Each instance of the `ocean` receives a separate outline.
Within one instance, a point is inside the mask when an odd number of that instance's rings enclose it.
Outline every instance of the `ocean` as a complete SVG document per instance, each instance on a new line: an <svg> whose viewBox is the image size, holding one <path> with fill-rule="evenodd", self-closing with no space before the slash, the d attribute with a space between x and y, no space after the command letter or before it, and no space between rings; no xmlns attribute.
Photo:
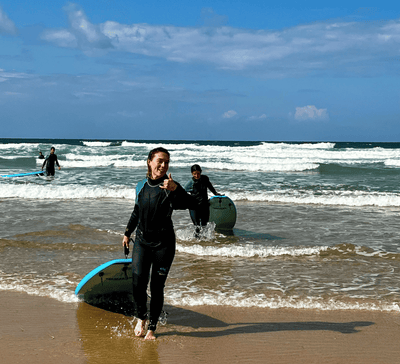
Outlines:
<svg viewBox="0 0 400 364"><path fill-rule="evenodd" d="M315 309L324 310L356 310L400 312L400 143L345 143L173 141L0 139L0 176L40 170L39 151L46 155L54 145L61 167L53 178L38 176L0 179L0 290L22 292L76 305L78 300L73 291L88 272L107 261L124 257L121 243L124 230L134 205L136 184L146 175L146 158L150 149L159 146L167 148L171 154L170 172L174 180L184 185L191 177L190 166L195 163L199 164L218 192L225 194L234 201L239 215L232 235L215 232L213 224L209 224L199 241L193 237L194 228L187 211L175 211L173 217L177 240L177 252L165 289L165 302L169 305L187 307L200 305L215 306Z"/></svg>

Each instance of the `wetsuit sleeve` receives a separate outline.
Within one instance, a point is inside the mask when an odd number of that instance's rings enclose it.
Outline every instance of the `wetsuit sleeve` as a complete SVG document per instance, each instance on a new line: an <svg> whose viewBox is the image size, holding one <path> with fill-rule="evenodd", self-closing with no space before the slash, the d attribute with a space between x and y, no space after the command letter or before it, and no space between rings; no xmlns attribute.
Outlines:
<svg viewBox="0 0 400 364"><path fill-rule="evenodd" d="M56 165L59 167L60 167L57 156L55 158Z"/></svg>
<svg viewBox="0 0 400 364"><path fill-rule="evenodd" d="M208 177L207 178L207 188L215 195L219 194L217 192L211 183Z"/></svg>
<svg viewBox="0 0 400 364"><path fill-rule="evenodd" d="M190 180L185 184L184 188L186 192L192 193L193 191L193 181L192 179Z"/></svg>
<svg viewBox="0 0 400 364"><path fill-rule="evenodd" d="M135 205L130 218L126 227L124 235L128 237L130 237L133 232L136 228L138 224L139 218L139 195L146 182L146 178L145 178L137 184L136 189Z"/></svg>
<svg viewBox="0 0 400 364"><path fill-rule="evenodd" d="M198 208L198 204L195 198L185 191L185 190L181 185L177 183L177 189L171 193L171 201L173 209L194 209Z"/></svg>
<svg viewBox="0 0 400 364"><path fill-rule="evenodd" d="M45 166L48 159L49 158L46 158L43 163L42 168L42 170Z"/></svg>
<svg viewBox="0 0 400 364"><path fill-rule="evenodd" d="M139 215L139 209L138 204L135 204L135 206L133 210L130 218L126 227L124 235L128 237L128 239L136 228L138 223Z"/></svg>

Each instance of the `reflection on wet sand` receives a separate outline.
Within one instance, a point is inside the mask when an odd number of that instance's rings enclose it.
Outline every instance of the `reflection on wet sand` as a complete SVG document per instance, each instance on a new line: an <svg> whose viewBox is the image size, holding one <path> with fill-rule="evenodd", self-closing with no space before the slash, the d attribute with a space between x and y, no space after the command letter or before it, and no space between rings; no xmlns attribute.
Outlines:
<svg viewBox="0 0 400 364"><path fill-rule="evenodd" d="M77 317L83 348L89 364L98 364L123 363L130 362L140 364L159 363L158 350L158 342L147 342L134 336L133 329L133 317L109 311L89 305L85 303L80 303L77 310Z"/></svg>
<svg viewBox="0 0 400 364"><path fill-rule="evenodd" d="M375 351L370 348L368 341L377 339L376 333L385 329L381 319L390 315L380 315L372 318L368 313L356 312L319 312L312 310L269 310L200 306L189 309L167 305L163 308L169 313L167 326L160 325L157 331L158 341L148 341L135 337L133 317L92 306L85 303L80 303L77 310L77 317L83 350L88 364L131 363L192 363L217 362L224 363L239 362L264 363L267 357L273 362L286 363L307 363L313 358L319 358L323 363L326 358L336 363L355 352L360 359L358 363L375 357ZM386 338L379 341L389 350L393 350L395 339L390 340ZM375 321L367 320L368 316Z"/></svg>

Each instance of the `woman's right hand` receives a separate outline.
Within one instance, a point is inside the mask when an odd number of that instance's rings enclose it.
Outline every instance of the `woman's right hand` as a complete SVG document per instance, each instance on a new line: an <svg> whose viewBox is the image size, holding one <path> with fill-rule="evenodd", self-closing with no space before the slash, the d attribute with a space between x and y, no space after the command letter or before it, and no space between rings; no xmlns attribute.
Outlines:
<svg viewBox="0 0 400 364"><path fill-rule="evenodd" d="M124 235L122 243L123 246L125 247L125 246L129 248L129 241L130 239L126 236Z"/></svg>

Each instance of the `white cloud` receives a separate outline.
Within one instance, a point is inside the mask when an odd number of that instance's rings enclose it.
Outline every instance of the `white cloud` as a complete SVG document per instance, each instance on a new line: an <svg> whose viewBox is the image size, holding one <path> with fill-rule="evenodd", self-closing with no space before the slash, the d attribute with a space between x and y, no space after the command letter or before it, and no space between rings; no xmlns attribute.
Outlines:
<svg viewBox="0 0 400 364"><path fill-rule="evenodd" d="M364 73L370 75L380 69L385 71L393 69L397 70L394 60L398 58L398 46L400 39L400 21L392 20L365 23L359 22L343 22L337 23L319 22L278 30L251 30L225 26L215 27L183 27L141 24L128 25L110 21L95 25L89 21L83 11L75 5L71 4L64 8L68 15L70 25L68 29L48 30L43 34L43 39L63 47L78 48L90 53L97 50L126 52L153 57L159 57L175 62L207 63L223 69L242 70L256 69L267 76L276 78L294 75L305 75L310 72L327 71L344 74Z"/></svg>
<svg viewBox="0 0 400 364"><path fill-rule="evenodd" d="M233 110L228 110L230 111L226 111L222 116L224 118L228 118L228 119L233 117L237 115L237 112Z"/></svg>
<svg viewBox="0 0 400 364"><path fill-rule="evenodd" d="M25 78L30 78L33 76L24 73L16 72L7 72L2 69L0 69L0 79L3 81L10 79L16 78L20 79Z"/></svg>
<svg viewBox="0 0 400 364"><path fill-rule="evenodd" d="M13 21L10 20L7 15L2 9L0 6L0 34L5 34L16 35L18 32L16 27Z"/></svg>
<svg viewBox="0 0 400 364"><path fill-rule="evenodd" d="M110 39L101 30L99 25L95 25L90 22L83 11L75 4L70 3L63 8L67 13L70 27L68 29L50 30L46 30L42 35L42 39L51 42L56 43L57 45L62 47L77 48L81 49L92 54L98 54L98 51L113 48Z"/></svg>
<svg viewBox="0 0 400 364"><path fill-rule="evenodd" d="M18 92L7 91L3 93L5 94L3 95L12 96L24 96L25 94Z"/></svg>
<svg viewBox="0 0 400 364"><path fill-rule="evenodd" d="M254 115L249 117L248 120L262 120L267 118L267 115L266 114L263 114L259 115Z"/></svg>
<svg viewBox="0 0 400 364"><path fill-rule="evenodd" d="M227 23L228 19L228 17L227 16L223 16L216 14L212 8L206 7L201 10L201 17L203 22L205 26L212 27L221 26Z"/></svg>
<svg viewBox="0 0 400 364"><path fill-rule="evenodd" d="M328 114L327 109L317 109L315 105L307 105L309 106L300 107L296 107L296 111L294 117L297 121L314 120L319 121L326 120L329 118Z"/></svg>
<svg viewBox="0 0 400 364"><path fill-rule="evenodd" d="M50 31L45 31L42 35L42 39L47 41L56 43L58 46L63 47L75 48L78 47L78 43L76 38L70 31L66 30L54 30Z"/></svg>

